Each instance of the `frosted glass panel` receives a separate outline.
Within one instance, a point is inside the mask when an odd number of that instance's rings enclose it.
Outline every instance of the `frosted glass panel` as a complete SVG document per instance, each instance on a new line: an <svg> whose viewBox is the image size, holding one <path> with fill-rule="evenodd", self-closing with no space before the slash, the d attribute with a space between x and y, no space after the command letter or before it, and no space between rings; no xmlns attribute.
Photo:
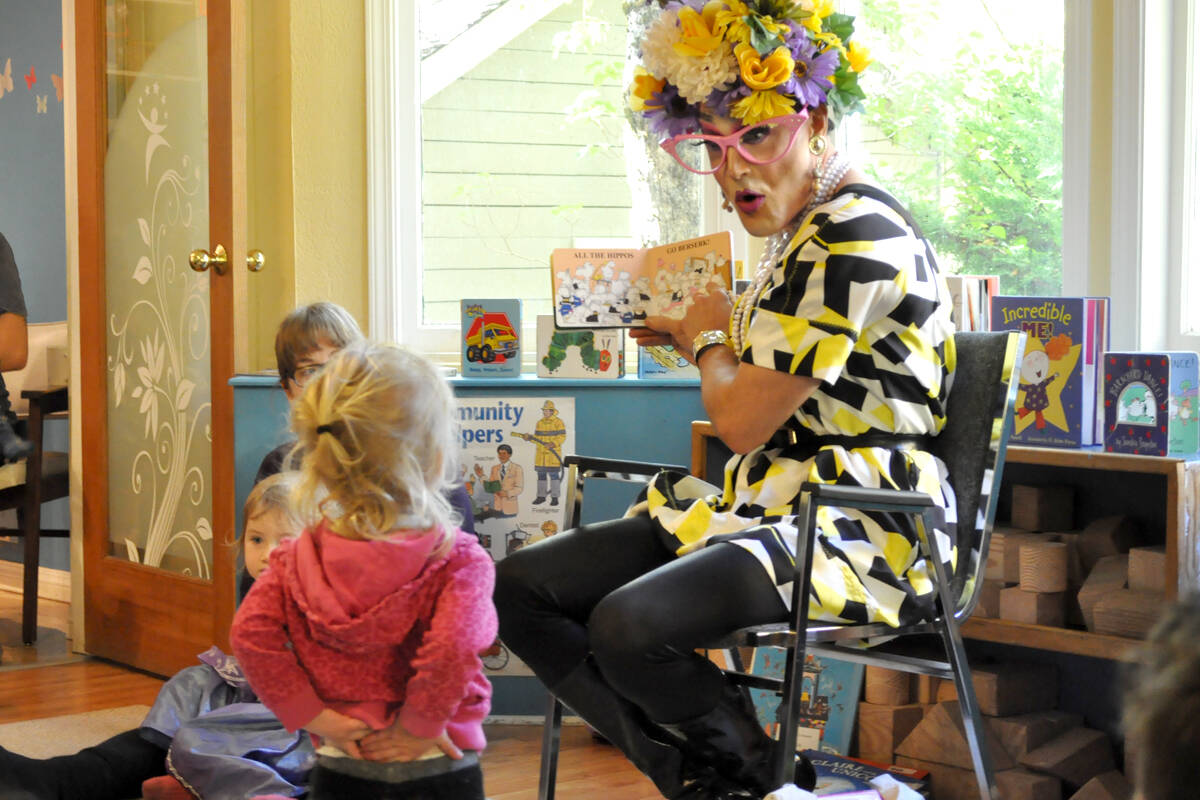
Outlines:
<svg viewBox="0 0 1200 800"><path fill-rule="evenodd" d="M211 579L211 417L208 274L191 271L187 257L192 248L209 248L206 26L204 1L163 3L146 0L111 0L107 4L107 84L108 136L105 166L105 199L109 526L110 553L114 556L193 576Z"/></svg>

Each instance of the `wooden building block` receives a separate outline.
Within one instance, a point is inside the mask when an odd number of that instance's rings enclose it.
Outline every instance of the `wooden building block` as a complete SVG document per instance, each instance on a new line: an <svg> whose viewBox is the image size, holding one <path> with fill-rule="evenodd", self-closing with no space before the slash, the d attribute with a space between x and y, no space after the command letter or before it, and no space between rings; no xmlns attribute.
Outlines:
<svg viewBox="0 0 1200 800"><path fill-rule="evenodd" d="M918 703L925 704L933 704L937 702L938 687L943 679L927 675L916 675L916 698Z"/></svg>
<svg viewBox="0 0 1200 800"><path fill-rule="evenodd" d="M867 703L896 706L910 704L913 698L911 673L874 666L867 666L865 673L865 685L864 698Z"/></svg>
<svg viewBox="0 0 1200 800"><path fill-rule="evenodd" d="M973 769L966 769L900 755L895 762L899 765L927 771L929 775L931 796L939 800L979 800L978 784ZM1041 775L1019 768L994 771L999 797L1005 800L1062 800L1061 781L1051 776Z"/></svg>
<svg viewBox="0 0 1200 800"><path fill-rule="evenodd" d="M859 705L857 725L858 729L858 753L860 758L885 764L892 763L896 746L922 721L925 711L924 707L918 704L894 705L878 705L862 701Z"/></svg>
<svg viewBox="0 0 1200 800"><path fill-rule="evenodd" d="M1071 796L1069 800L1129 800L1133 794L1132 788L1123 774L1114 770L1096 776L1090 780L1077 792Z"/></svg>
<svg viewBox="0 0 1200 800"><path fill-rule="evenodd" d="M1044 592L1026 591L1018 586L1002 589L1000 596L1000 618L1006 620L1031 624L1061 627L1065 620L1065 592Z"/></svg>
<svg viewBox="0 0 1200 800"><path fill-rule="evenodd" d="M1006 750L1014 759L1018 759L1034 749L1067 731L1083 724L1082 715L1056 710L1048 710L1003 717L989 717L988 722Z"/></svg>
<svg viewBox="0 0 1200 800"><path fill-rule="evenodd" d="M1004 581L1010 585L1017 585L1020 580L1020 559L1019 552L1022 545L1026 543L1043 541L1046 537L1042 534L1017 531L1007 533L1004 539L1005 554L1004 559Z"/></svg>
<svg viewBox="0 0 1200 800"><path fill-rule="evenodd" d="M1062 485L1033 485L1017 484L1012 486L1011 522L1014 527L1029 531L1060 531L1074 528L1074 505L1075 491L1073 487Z"/></svg>
<svg viewBox="0 0 1200 800"><path fill-rule="evenodd" d="M982 713L992 716L1006 716L1053 709L1057 706L1059 690L1058 674L1054 665L1014 661L1000 663L976 665L972 667L973 685Z"/></svg>
<svg viewBox="0 0 1200 800"><path fill-rule="evenodd" d="M1141 544L1141 536L1139 526L1130 516L1109 516L1092 521L1081 532L1077 540L1083 568L1089 574L1101 557L1127 553L1131 547Z"/></svg>
<svg viewBox="0 0 1200 800"><path fill-rule="evenodd" d="M1040 774L1020 768L1000 771L995 774L999 797L1005 800L1062 800L1062 782L1053 776Z"/></svg>
<svg viewBox="0 0 1200 800"><path fill-rule="evenodd" d="M967 742L960 710L957 702L938 703L896 747L896 754L924 760L935 760L939 763L971 770L973 762ZM984 739L995 770L1008 769L1017 765L1003 748L998 739L988 726L984 724Z"/></svg>
<svg viewBox="0 0 1200 800"><path fill-rule="evenodd" d="M1024 755L1018 760L1021 764L1033 770L1060 778L1074 792L1096 776L1114 769L1113 749L1110 740L1103 732L1083 727L1076 727Z"/></svg>
<svg viewBox="0 0 1200 800"><path fill-rule="evenodd" d="M999 602L1001 590L1005 587L1004 581L985 578L982 582L979 592L979 597L972 616L990 618L999 618L1000 614Z"/></svg>
<svg viewBox="0 0 1200 800"><path fill-rule="evenodd" d="M1043 540L1035 542L1023 542L1019 548L1019 587L1030 592L1049 593L1065 592L1068 587L1068 546L1061 541Z"/></svg>
<svg viewBox="0 0 1200 800"><path fill-rule="evenodd" d="M1084 570L1079 548L1080 531L1065 531L1052 533L1053 539L1064 543L1068 548L1068 586L1074 588L1078 588L1086 577L1086 571Z"/></svg>
<svg viewBox="0 0 1200 800"><path fill-rule="evenodd" d="M989 541L987 560L984 577L988 579L1005 580L1007 574L1005 561L1006 555L1005 543L1008 536L1015 534L1019 536L1027 533L1011 526L995 524L993 528Z"/></svg>
<svg viewBox="0 0 1200 800"><path fill-rule="evenodd" d="M1128 588L1132 590L1144 590L1165 593L1166 589L1166 558L1164 545L1144 547L1134 547L1129 550L1128 577Z"/></svg>
<svg viewBox="0 0 1200 800"><path fill-rule="evenodd" d="M1095 632L1093 611L1096 605L1103 597L1114 591L1123 589L1126 584L1128 569L1128 555L1113 555L1103 557L1096 561L1079 591L1077 597L1087 630Z"/></svg>
<svg viewBox="0 0 1200 800"><path fill-rule="evenodd" d="M1117 589L1101 597L1093 608L1094 632L1141 639L1145 637L1150 628L1158 621L1167 603L1165 595L1159 592L1149 591L1137 591L1130 589Z"/></svg>

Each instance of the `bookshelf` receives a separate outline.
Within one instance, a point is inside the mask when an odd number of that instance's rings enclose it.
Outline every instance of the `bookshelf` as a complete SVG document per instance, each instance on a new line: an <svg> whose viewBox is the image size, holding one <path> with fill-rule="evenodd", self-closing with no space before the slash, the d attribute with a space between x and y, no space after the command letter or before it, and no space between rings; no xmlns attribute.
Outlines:
<svg viewBox="0 0 1200 800"><path fill-rule="evenodd" d="M1189 476L1183 459L1106 453L1097 448L1069 449L1013 446L1008 448L999 496L997 520L1004 523L1011 515L1011 487L1015 484L1069 485L1075 489L1075 528L1079 528L1096 519L1114 515L1129 515L1137 521L1148 544L1165 544L1167 569L1166 582L1168 599L1174 599L1182 589L1194 587L1196 580L1187 555L1196 551L1195 537L1185 528L1185 504ZM962 627L963 636L970 639L1119 661L1131 658L1136 639L1092 633L1082 629L1042 626L988 618L971 618ZM692 422L692 473L702 477L720 472L728 453L709 421Z"/></svg>

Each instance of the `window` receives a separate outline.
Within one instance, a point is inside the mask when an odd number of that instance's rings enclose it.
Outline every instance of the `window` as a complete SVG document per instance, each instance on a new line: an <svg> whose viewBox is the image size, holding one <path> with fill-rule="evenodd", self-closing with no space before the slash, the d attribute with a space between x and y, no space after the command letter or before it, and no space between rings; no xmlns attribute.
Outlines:
<svg viewBox="0 0 1200 800"><path fill-rule="evenodd" d="M626 124L626 24L637 26L638 5L625 17L622 0L487 0L404 4L368 0L368 64L368 83L372 193L372 264L371 296L371 333L401 340L456 363L459 297L523 297L525 325L550 310L547 261L550 249L596 239L652 243L725 227L735 230L735 256L753 264L759 246L747 243L734 216L718 213L713 184L673 168L654 169L658 147ZM858 17L857 35L878 60L865 75L870 110L842 127L863 147L879 181L908 203L936 245L946 267L1002 275L1005 292L1085 292L1087 256L1072 258L1071 209L1062 199L1086 184L1087 167L1063 177L1070 157L1086 159L1087 141L1071 143L1071 129L1089 129L1085 112L1063 125L1064 95L1087 69L1065 75L1064 7L1087 10L1088 0L842 0L838 7ZM1076 225L1076 240L1086 240L1086 222ZM1086 219L1087 197L1075 203Z"/></svg>
<svg viewBox="0 0 1200 800"><path fill-rule="evenodd" d="M1063 0L861 0L856 11L856 39L868 46L875 61L860 80L868 97L866 113L853 120L859 151L873 176L905 203L933 243L944 271L999 275L1001 291L1007 294L1060 294L1063 283L1063 137L1064 13Z"/></svg>

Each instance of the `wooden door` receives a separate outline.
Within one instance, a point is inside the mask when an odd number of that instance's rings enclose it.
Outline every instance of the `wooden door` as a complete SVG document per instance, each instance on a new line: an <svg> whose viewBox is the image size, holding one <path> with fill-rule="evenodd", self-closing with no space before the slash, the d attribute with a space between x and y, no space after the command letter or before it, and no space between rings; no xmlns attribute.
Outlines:
<svg viewBox="0 0 1200 800"><path fill-rule="evenodd" d="M234 475L231 377L234 369L234 323L246 273L244 190L244 15L236 0L76 0L77 119L79 160L81 385L83 438L84 649L88 652L160 674L172 674L214 643L226 648L234 605ZM217 251L221 246L229 263L200 273L188 265L191 250Z"/></svg>

